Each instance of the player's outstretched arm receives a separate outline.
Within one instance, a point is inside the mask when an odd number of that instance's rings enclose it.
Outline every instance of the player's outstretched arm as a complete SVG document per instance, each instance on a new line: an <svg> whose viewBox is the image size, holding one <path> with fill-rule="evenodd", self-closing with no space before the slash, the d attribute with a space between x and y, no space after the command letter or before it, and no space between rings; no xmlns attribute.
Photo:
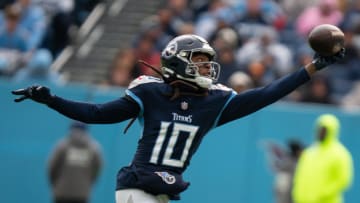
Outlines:
<svg viewBox="0 0 360 203"><path fill-rule="evenodd" d="M140 110L139 105L134 101L126 97L122 97L112 101L101 104L96 104L84 102L79 102L65 99L52 94L51 93L49 88L44 86L35 85L27 88L12 91L12 94L20 96L13 101L20 102L26 99L30 99L40 103L45 104L52 109L71 119L78 120L87 123L113 123L120 122L126 120L130 118L136 117Z"/></svg>
<svg viewBox="0 0 360 203"><path fill-rule="evenodd" d="M311 76L320 70L343 59L345 54L345 48L336 54L332 56L322 56L316 53L312 62L306 66L293 73L274 81L268 85L263 87L253 89L239 94L232 98L227 107L223 110L222 116L219 120L218 125L222 125L223 124L242 117L250 114L260 109L277 101L296 89L296 88L310 80Z"/></svg>

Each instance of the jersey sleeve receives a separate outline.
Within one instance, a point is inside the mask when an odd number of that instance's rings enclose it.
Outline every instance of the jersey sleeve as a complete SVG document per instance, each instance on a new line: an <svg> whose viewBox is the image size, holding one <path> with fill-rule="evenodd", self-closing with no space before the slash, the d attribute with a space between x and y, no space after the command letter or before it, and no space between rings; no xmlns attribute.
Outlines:
<svg viewBox="0 0 360 203"><path fill-rule="evenodd" d="M125 96L115 100L106 103L100 104L96 104L83 102L79 102L65 99L57 96L56 95L54 99L48 106L55 110L63 115L72 119L81 121L87 123L115 123L123 121L137 116L140 110L138 104L131 99Z"/></svg>
<svg viewBox="0 0 360 203"><path fill-rule="evenodd" d="M310 80L310 78L308 74L304 68L303 68L289 75L274 81L268 85L263 87L259 88L252 89L239 94L233 97L222 113L222 114L217 125L221 125L239 118L243 117L259 110L277 101L291 92L306 82Z"/></svg>
<svg viewBox="0 0 360 203"><path fill-rule="evenodd" d="M140 76L131 82L128 88L125 92L127 96L134 100L138 105L140 108L139 116L140 114L141 116L144 110L143 99L141 98L145 98L148 96L146 96L148 91L146 90L149 88L151 88L151 84L158 83L163 83L163 80L160 79L155 77L143 75L141 76Z"/></svg>

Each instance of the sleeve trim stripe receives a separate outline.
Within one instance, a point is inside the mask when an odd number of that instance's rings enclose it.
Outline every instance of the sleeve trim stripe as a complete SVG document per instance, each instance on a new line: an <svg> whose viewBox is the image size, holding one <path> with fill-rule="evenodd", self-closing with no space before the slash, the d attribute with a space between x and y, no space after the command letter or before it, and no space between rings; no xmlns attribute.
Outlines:
<svg viewBox="0 0 360 203"><path fill-rule="evenodd" d="M129 90L127 90L124 92L138 103L140 107L140 111L139 116L142 116L144 111L144 107L142 102L141 99L132 92Z"/></svg>
<svg viewBox="0 0 360 203"><path fill-rule="evenodd" d="M218 122L222 114L222 113L227 106L230 101L236 96L236 93L233 91L232 91L230 96L226 103L224 105L217 117L212 128L215 128L218 124Z"/></svg>

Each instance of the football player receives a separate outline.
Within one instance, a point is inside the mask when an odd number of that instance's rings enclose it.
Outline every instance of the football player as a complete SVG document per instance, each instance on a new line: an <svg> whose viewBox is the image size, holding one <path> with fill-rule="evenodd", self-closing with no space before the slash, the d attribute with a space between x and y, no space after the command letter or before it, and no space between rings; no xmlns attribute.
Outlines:
<svg viewBox="0 0 360 203"><path fill-rule="evenodd" d="M44 104L67 117L87 123L117 123L133 118L138 118L143 128L143 134L138 143L137 149L131 164L120 169L117 176L116 203L126 203L130 202L143 203L163 203L179 199L180 193L187 189L189 183L182 179L182 175L205 135L212 129L250 114L278 100L309 80L315 72L343 58L345 49L333 56L323 57L315 54L314 61L303 68L264 87L250 90L237 95L232 89L214 83L220 74L220 65L214 61L215 51L205 39L195 35L181 35L169 42L161 54L162 66L161 73L162 79L146 76L140 76L131 83L126 91L126 95L113 101L101 104L97 104L78 102L65 99L51 93L48 87L42 86L34 86L13 91L14 95L21 95L14 101L19 102L28 98Z"/></svg>

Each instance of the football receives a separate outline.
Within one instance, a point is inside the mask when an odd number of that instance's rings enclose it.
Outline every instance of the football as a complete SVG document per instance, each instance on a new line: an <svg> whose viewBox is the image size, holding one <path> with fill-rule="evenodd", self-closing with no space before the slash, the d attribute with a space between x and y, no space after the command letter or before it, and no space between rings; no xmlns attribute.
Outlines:
<svg viewBox="0 0 360 203"><path fill-rule="evenodd" d="M334 54L338 52L342 48L344 47L344 33L336 26L329 24L324 24L316 26L312 29L308 36L308 42L311 48L316 52L321 55L325 56L329 56Z"/></svg>

